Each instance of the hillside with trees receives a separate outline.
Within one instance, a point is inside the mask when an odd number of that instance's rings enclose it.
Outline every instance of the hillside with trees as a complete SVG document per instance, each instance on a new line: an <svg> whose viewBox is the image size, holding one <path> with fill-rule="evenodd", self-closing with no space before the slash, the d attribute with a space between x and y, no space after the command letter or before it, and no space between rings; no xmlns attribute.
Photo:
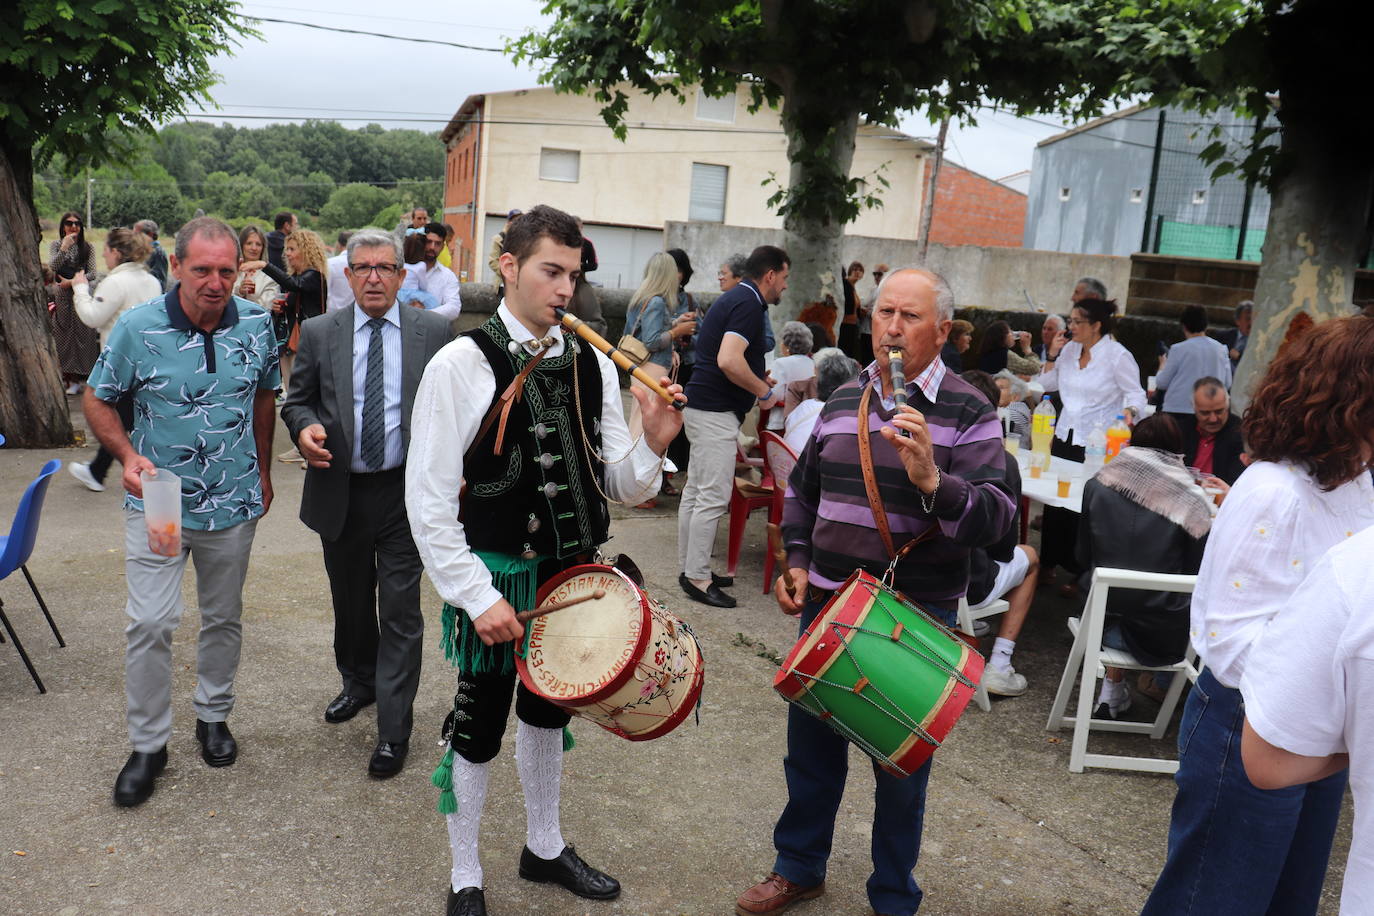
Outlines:
<svg viewBox="0 0 1374 916"><path fill-rule="evenodd" d="M92 225L102 228L128 224L140 218L154 219L169 233L200 209L238 225L248 221L266 223L280 209L296 211L304 225L328 231L372 224L392 226L404 210L423 205L435 214L441 206L444 149L436 134L407 129L387 130L375 124L352 130L330 121L308 121L302 124L275 124L258 128L184 121L161 128L154 137L139 140L137 150L124 166L105 165L90 172ZM34 206L40 217L50 218L67 209L85 213L88 173L72 170L60 155L34 176Z"/></svg>

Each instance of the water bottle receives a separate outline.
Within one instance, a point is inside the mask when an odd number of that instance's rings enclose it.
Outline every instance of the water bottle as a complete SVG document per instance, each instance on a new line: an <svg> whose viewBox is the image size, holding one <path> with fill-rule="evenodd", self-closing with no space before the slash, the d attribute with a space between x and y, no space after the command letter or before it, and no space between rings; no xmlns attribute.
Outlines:
<svg viewBox="0 0 1374 916"><path fill-rule="evenodd" d="M1100 425L1095 425L1086 442L1084 466L1084 479L1092 479L1106 462L1107 438L1105 433Z"/></svg>
<svg viewBox="0 0 1374 916"><path fill-rule="evenodd" d="M1124 414L1118 414L1114 422L1106 431L1106 444L1105 461L1110 462L1120 451L1123 446L1129 442L1131 436L1131 432L1125 421Z"/></svg>
<svg viewBox="0 0 1374 916"><path fill-rule="evenodd" d="M1057 415L1049 395L1045 395L1033 413L1032 422L1032 452L1043 456L1043 463L1045 467L1049 466L1054 427Z"/></svg>

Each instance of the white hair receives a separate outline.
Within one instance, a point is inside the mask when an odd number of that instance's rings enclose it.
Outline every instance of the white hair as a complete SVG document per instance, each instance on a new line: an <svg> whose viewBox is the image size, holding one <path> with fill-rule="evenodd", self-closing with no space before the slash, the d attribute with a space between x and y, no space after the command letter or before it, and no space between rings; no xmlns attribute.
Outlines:
<svg viewBox="0 0 1374 916"><path fill-rule="evenodd" d="M915 266L905 266L897 268L886 274L878 286L876 291L875 300L880 297L885 286L897 276L905 272L914 271L924 274L931 279L935 288L935 304L939 321L949 321L953 319L954 313L954 299L952 291L947 281L939 274L927 268Z"/></svg>
<svg viewBox="0 0 1374 916"><path fill-rule="evenodd" d="M1044 325L1051 325L1058 329L1062 329L1067 325L1064 317L1056 313L1050 313L1044 320Z"/></svg>
<svg viewBox="0 0 1374 916"><path fill-rule="evenodd" d="M346 261L351 264L355 250L359 248L386 248L392 250L398 265L404 263L401 240L392 233L377 229L368 228L356 232L348 239L346 247Z"/></svg>

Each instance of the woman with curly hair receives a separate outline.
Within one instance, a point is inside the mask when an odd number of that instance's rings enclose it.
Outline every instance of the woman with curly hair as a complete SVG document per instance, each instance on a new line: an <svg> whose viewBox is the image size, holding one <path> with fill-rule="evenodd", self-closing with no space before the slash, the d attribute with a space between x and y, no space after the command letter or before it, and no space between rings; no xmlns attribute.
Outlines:
<svg viewBox="0 0 1374 916"><path fill-rule="evenodd" d="M57 288L54 298L55 306L51 318L62 377L69 383L66 394L77 394L89 374L99 352L98 332L82 323L76 311L72 279L80 272L89 280L96 277L95 249L84 239L84 224L80 214L70 210L61 216L57 239L50 244L48 265L54 274Z"/></svg>
<svg viewBox="0 0 1374 916"><path fill-rule="evenodd" d="M287 237L283 250L283 259L287 267L285 271L262 260L244 262L239 266L242 273L261 271L278 284L285 297L273 301L274 324L281 353L281 370L283 393L289 385L289 376L294 354L294 343L300 322L324 313L326 309L328 268L324 244L318 234L310 230L298 229Z"/></svg>
<svg viewBox="0 0 1374 916"><path fill-rule="evenodd" d="M1325 321L1293 341L1270 365L1242 422L1252 462L1230 490L1212 527L1191 604L1191 643L1206 666L1187 700L1179 731L1180 759L1165 866L1146 905L1144 914L1313 913L1317 910L1347 778L1344 768L1311 782L1277 790L1261 790L1249 781L1240 756L1245 711L1239 688L1252 646L1274 617L1303 612L1288 601L1309 570L1328 549L1374 524L1374 489L1369 474L1374 452L1374 322L1357 317Z"/></svg>

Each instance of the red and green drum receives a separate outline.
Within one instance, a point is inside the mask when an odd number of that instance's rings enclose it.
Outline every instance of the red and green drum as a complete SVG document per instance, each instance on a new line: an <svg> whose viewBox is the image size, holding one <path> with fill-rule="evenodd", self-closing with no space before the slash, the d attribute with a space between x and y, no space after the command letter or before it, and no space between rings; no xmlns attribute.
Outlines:
<svg viewBox="0 0 1374 916"><path fill-rule="evenodd" d="M914 603L862 570L856 570L823 608L792 649L775 678L774 686L786 699L828 723L893 774L903 778L920 768L946 737L973 696L985 663L981 655Z"/></svg>

